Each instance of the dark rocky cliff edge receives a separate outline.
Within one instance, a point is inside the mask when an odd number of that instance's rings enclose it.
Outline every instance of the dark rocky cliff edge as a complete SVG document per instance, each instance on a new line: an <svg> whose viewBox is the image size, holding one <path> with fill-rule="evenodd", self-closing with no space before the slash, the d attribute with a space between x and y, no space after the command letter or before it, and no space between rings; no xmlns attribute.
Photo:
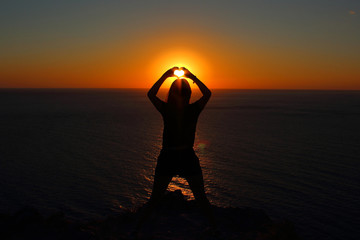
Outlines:
<svg viewBox="0 0 360 240"><path fill-rule="evenodd" d="M137 239L171 240L172 239L180 240L184 239L189 240L223 239L262 240L294 240L299 239L295 231L292 223L288 221L272 221L262 210L247 208L222 208L214 206L215 215L218 221L219 228L219 232L218 236L214 236L208 231L207 222L198 208L195 201L186 201L180 191L176 191L167 193L161 205L155 212L145 225ZM85 222L77 222L68 220L64 214L60 212L45 218L32 208L26 208L21 210L12 216L4 214L0 214L0 239L98 239L134 239L131 233L138 218L138 211L133 211L125 210L121 214L110 216L104 219Z"/></svg>

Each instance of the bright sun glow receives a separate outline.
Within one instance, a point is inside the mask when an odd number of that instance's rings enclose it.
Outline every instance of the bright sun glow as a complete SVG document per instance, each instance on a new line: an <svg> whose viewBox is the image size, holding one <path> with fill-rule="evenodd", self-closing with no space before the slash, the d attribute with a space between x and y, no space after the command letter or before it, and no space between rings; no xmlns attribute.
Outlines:
<svg viewBox="0 0 360 240"><path fill-rule="evenodd" d="M175 70L174 73L174 75L178 76L176 77L180 77L184 76L184 71L182 70Z"/></svg>
<svg viewBox="0 0 360 240"><path fill-rule="evenodd" d="M211 75L206 58L200 55L195 51L192 51L188 49L179 48L162 52L154 56L151 64L149 64L148 69L149 82L148 85L150 86L165 72L169 69L176 66L180 68L185 67L202 80L206 85L210 75ZM185 76L183 72L181 76L179 76L174 72L175 77L167 79L162 86L164 88L169 88L171 84L177 77ZM194 84L190 84L192 88L194 87L196 88ZM184 70L179 69L180 73Z"/></svg>

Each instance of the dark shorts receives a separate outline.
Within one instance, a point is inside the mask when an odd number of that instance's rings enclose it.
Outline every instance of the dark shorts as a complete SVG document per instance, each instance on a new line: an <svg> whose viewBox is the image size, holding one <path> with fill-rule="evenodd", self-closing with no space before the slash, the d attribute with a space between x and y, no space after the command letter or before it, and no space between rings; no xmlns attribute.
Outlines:
<svg viewBox="0 0 360 240"><path fill-rule="evenodd" d="M159 156L157 161L157 165L155 171L155 175L160 176L173 176L178 175L182 177L197 175L202 174L202 171L199 163L199 159L192 148L188 149L180 150L172 150L162 149Z"/></svg>

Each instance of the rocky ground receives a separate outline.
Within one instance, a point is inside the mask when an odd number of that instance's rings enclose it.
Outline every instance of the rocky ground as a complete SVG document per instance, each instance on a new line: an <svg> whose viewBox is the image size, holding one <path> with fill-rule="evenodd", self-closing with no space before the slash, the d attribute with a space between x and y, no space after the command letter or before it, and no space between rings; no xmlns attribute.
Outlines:
<svg viewBox="0 0 360 240"><path fill-rule="evenodd" d="M212 234L208 229L207 222L199 210L195 201L186 201L180 191L167 193L161 206L157 209L139 234L137 239L172 240L194 240L219 239L230 240L234 239L251 240L294 240L299 239L295 231L292 223L288 221L272 221L262 210L247 208L222 208L214 206L215 215L218 221L219 231L217 235ZM131 234L138 218L138 211L131 211L125 210L121 214L110 216L102 220L86 222L76 222L68 220L61 211L45 219L38 211L32 208L25 208L13 215L0 214L0 239L94 239L135 239Z"/></svg>

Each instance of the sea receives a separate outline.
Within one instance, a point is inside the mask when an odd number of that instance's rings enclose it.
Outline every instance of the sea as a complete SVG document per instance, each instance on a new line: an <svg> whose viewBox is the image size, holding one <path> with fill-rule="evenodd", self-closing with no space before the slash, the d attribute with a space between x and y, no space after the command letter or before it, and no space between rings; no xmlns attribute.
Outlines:
<svg viewBox="0 0 360 240"><path fill-rule="evenodd" d="M246 207L262 209L274 220L286 219L294 223L296 230L303 239L360 239L360 91L271 90L227 90L215 89L210 100L199 118L194 148L201 162L207 196L212 204L223 207ZM151 193L157 157L161 149L163 124L161 116L146 97L146 89L0 89L0 212L12 214L26 206L34 207L46 216L61 210L70 218L80 220L98 219L129 209L136 209L148 200ZM168 190L181 190L188 199L194 199L185 179L175 176ZM194 91L192 102L198 100L199 92ZM159 93L160 98L166 98L166 89Z"/></svg>

